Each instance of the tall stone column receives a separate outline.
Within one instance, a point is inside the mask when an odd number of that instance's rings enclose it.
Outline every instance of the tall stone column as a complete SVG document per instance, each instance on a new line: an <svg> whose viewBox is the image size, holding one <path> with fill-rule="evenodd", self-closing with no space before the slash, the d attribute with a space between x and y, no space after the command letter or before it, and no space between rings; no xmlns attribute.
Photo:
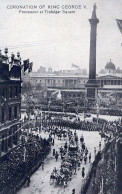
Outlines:
<svg viewBox="0 0 122 194"><path fill-rule="evenodd" d="M96 78L96 45L97 29L97 25L99 22L99 20L96 15L96 4L94 4L92 14L91 20L90 18L89 21L91 26L90 37L90 49L89 66L89 79L87 83L86 84L87 92L87 96L88 100L90 99L95 100L96 96L96 93L98 85Z"/></svg>

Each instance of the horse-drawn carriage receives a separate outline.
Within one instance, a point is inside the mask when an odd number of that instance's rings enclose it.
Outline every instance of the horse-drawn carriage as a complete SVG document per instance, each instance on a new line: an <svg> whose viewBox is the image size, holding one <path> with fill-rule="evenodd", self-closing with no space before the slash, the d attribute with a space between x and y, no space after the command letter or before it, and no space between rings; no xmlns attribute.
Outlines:
<svg viewBox="0 0 122 194"><path fill-rule="evenodd" d="M54 186L64 186L64 188L67 184L67 175L63 174L65 173L52 172L50 176L50 185L52 182L56 185Z"/></svg>
<svg viewBox="0 0 122 194"><path fill-rule="evenodd" d="M61 145L61 147L60 150L62 162L59 171L58 169L58 174L57 172L53 172L50 177L50 181L55 183L55 186L66 186L68 181L71 181L73 172L75 175L76 173L77 168L80 169L80 151L78 145L78 136L76 132L73 134L71 130L71 134L69 131L65 133L68 133L69 141L69 146L66 140L64 147L63 149ZM62 135L63 129L59 130L58 131L59 134L57 136L60 134Z"/></svg>
<svg viewBox="0 0 122 194"><path fill-rule="evenodd" d="M50 185L52 182L56 184L54 185L63 185L63 175L62 177L59 173L55 172L52 172L50 176Z"/></svg>
<svg viewBox="0 0 122 194"><path fill-rule="evenodd" d="M69 147L69 155L70 157L75 156L77 157L78 151L78 147L79 146L70 144Z"/></svg>

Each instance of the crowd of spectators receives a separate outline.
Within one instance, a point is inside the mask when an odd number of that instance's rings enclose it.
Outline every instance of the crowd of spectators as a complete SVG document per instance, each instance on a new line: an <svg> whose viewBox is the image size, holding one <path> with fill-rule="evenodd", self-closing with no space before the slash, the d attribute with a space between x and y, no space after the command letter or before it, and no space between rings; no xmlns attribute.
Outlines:
<svg viewBox="0 0 122 194"><path fill-rule="evenodd" d="M93 181L93 193L96 194L102 191L104 193L117 193L117 167L116 165L117 161L116 157L117 155L117 151L115 139L107 145L106 148L103 153L104 154L103 159L98 165L96 169L96 176L94 177L95 181L94 183ZM107 147L108 145L108 149Z"/></svg>
<svg viewBox="0 0 122 194"><path fill-rule="evenodd" d="M33 170L37 163L41 164L41 163L49 152L50 150L50 144L48 140L40 138L40 137L30 134L27 141L23 141L21 144L14 148L5 155L0 158L0 192L1 194L6 193L14 193L15 185L17 188L17 186L21 181L22 179L27 180L25 179L33 173Z"/></svg>
<svg viewBox="0 0 122 194"><path fill-rule="evenodd" d="M116 132L116 129L119 124L120 121L115 121L113 122L107 121L103 119L98 119L98 120L94 118L92 122L84 121L86 120L81 121L77 120L77 119L73 121L71 121L67 119L64 120L64 115L55 114L55 116L53 113L53 117L50 113L50 116L48 115L43 116L42 120L42 124L44 127L48 127L52 128L55 124L56 125L61 128L63 127L68 128L83 130L88 131L102 131L107 132L111 131Z"/></svg>
<svg viewBox="0 0 122 194"><path fill-rule="evenodd" d="M119 193L118 190L119 189L118 184L120 187L121 183L121 174L120 170L121 168L121 164L119 160L121 154L117 151L120 150L120 144L118 140L120 140L120 136L119 134L122 130L121 121L117 121L111 122L106 121L104 125L104 132L107 134L111 133L112 134L109 139L108 137L107 143L105 140L105 147L103 151L102 152L98 152L97 156L94 161L90 172L86 180L86 183L82 189L82 192L80 193L91 193L95 194L102 193ZM120 174L120 176L118 179L118 174Z"/></svg>

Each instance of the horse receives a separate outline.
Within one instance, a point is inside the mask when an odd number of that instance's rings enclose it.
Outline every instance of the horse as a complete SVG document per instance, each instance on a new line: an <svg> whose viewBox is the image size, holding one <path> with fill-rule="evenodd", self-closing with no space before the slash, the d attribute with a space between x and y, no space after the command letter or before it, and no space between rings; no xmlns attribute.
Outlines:
<svg viewBox="0 0 122 194"><path fill-rule="evenodd" d="M58 185L62 185L63 183L63 177L62 179L61 175L58 175L56 179L56 183L54 184Z"/></svg>
<svg viewBox="0 0 122 194"><path fill-rule="evenodd" d="M78 137L79 136L75 135L75 140L77 144L78 142Z"/></svg>
<svg viewBox="0 0 122 194"><path fill-rule="evenodd" d="M62 135L63 134L59 133L57 135L59 140L60 139L61 141L62 136Z"/></svg>
<svg viewBox="0 0 122 194"><path fill-rule="evenodd" d="M56 176L52 173L50 176L50 182L52 182L53 180L53 183L56 179Z"/></svg>
<svg viewBox="0 0 122 194"><path fill-rule="evenodd" d="M84 138L82 137L80 137L80 142L83 143L84 142Z"/></svg>
<svg viewBox="0 0 122 194"><path fill-rule="evenodd" d="M66 133L63 133L63 137L64 139L68 136L67 135Z"/></svg>

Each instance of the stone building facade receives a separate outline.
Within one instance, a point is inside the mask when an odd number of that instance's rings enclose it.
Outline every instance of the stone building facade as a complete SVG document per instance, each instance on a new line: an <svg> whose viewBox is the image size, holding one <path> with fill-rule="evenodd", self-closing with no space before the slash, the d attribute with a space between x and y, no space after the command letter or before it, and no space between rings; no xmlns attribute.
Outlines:
<svg viewBox="0 0 122 194"><path fill-rule="evenodd" d="M31 75L26 77L29 79L22 81L25 82L30 82L31 84L36 86L38 84L41 86L45 87L49 92L54 91L58 89L62 91L62 93L64 93L69 97L74 97L74 96L78 97L83 96L79 94L82 94L84 91L86 94L86 89L85 85L87 82L89 78L88 79L88 75L75 75L69 74L71 75L65 74L63 74L57 75L53 73L51 74L45 74L32 72L32 73L29 74ZM122 92L121 87L122 89L122 73L114 73L113 74L112 69L110 66L109 72L107 71L106 73L106 68L105 68L103 73L98 73L98 76L97 74L96 78L98 85L98 92L99 90L102 91L109 92L112 90L116 90Z"/></svg>
<svg viewBox="0 0 122 194"><path fill-rule="evenodd" d="M21 110L21 62L20 54L18 51L16 58L13 53L11 56L11 60L8 56L8 50L6 47L5 52L3 56L0 51L0 156L1 155L6 152L10 149L15 145L17 145L19 139L21 123L20 122L21 114L20 110Z"/></svg>

